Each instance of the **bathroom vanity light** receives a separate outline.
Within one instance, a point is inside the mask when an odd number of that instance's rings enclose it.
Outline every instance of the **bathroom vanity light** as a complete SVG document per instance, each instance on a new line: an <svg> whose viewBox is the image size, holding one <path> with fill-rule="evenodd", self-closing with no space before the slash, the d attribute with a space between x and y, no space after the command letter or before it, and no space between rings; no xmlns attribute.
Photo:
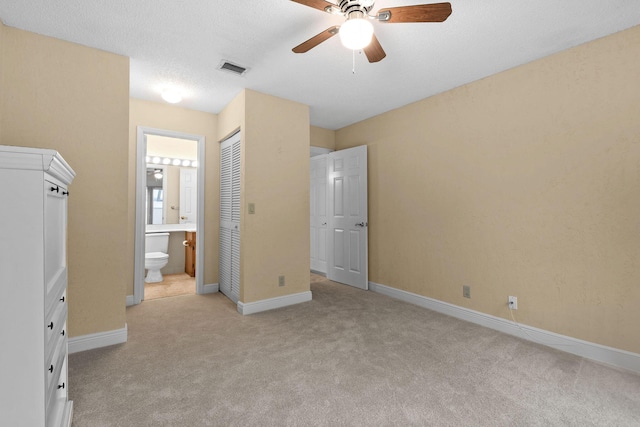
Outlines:
<svg viewBox="0 0 640 427"><path fill-rule="evenodd" d="M196 160L181 159L177 158L161 157L158 156L152 157L147 156L146 159L147 163L169 165L187 167L197 167L198 163Z"/></svg>

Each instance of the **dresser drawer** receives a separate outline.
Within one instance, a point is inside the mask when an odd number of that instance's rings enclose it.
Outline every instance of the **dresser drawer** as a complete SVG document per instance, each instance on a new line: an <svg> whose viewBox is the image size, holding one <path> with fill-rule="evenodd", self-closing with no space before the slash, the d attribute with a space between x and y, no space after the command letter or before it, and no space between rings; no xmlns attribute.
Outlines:
<svg viewBox="0 0 640 427"><path fill-rule="evenodd" d="M61 369L57 381L53 382L53 386L49 391L49 393L46 398L46 426L61 426L66 408L68 396L68 386L67 382L68 378L68 369L67 371L68 360L65 356L61 364Z"/></svg>
<svg viewBox="0 0 640 427"><path fill-rule="evenodd" d="M60 376L60 372L62 371L62 366L67 356L67 338L66 333L64 336L60 334L54 342L54 348L51 357L46 358L47 361L44 368L45 369L46 385L46 392L47 400L57 385L57 381ZM66 321L62 328L66 331Z"/></svg>
<svg viewBox="0 0 640 427"><path fill-rule="evenodd" d="M45 295L45 316L49 317L54 310L58 307L58 303L60 302L63 295L66 291L68 280L67 270L65 267L56 278L55 282L51 284L51 287ZM64 301L61 302L66 302L66 295L64 295Z"/></svg>
<svg viewBox="0 0 640 427"><path fill-rule="evenodd" d="M64 294L59 298L56 309L52 312L51 316L45 318L45 358L49 360L55 348L57 340L61 337L66 337L66 323L68 307L66 303L66 293L62 293Z"/></svg>

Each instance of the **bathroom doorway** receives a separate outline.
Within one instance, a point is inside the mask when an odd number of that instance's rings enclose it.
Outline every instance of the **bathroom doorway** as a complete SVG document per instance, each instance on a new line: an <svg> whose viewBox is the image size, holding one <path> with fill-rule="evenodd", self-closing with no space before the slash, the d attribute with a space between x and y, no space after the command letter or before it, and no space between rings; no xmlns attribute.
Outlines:
<svg viewBox="0 0 640 427"><path fill-rule="evenodd" d="M167 254L183 255L175 245L193 245L195 250L195 294L205 293L204 278L204 243L202 238L188 239L184 237L192 233L195 237L204 230L204 210L205 140L204 136L138 126L137 130L135 256L133 304L138 304L145 299L145 233L167 233L171 236ZM169 257L166 267L170 273L181 266L176 266L179 256L173 258ZM187 250L181 261L187 271L185 260L189 255ZM187 178L187 183L180 181L181 176L183 181Z"/></svg>

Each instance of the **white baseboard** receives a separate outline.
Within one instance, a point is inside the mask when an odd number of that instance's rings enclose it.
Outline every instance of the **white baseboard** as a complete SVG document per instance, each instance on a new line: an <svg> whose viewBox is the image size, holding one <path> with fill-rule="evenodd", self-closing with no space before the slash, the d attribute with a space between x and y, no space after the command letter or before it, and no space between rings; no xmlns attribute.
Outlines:
<svg viewBox="0 0 640 427"><path fill-rule="evenodd" d="M126 307L132 306L135 305L134 298L134 296L133 295L130 295L126 296Z"/></svg>
<svg viewBox="0 0 640 427"><path fill-rule="evenodd" d="M525 325L517 324L512 321L451 304L405 291L372 282L369 282L369 290L428 309L505 333L527 340L535 342L589 359L630 370L640 373L640 354L605 346Z"/></svg>
<svg viewBox="0 0 640 427"><path fill-rule="evenodd" d="M68 345L69 353L75 353L127 342L127 326L126 323L123 329L108 331L69 338Z"/></svg>
<svg viewBox="0 0 640 427"><path fill-rule="evenodd" d="M268 299L248 303L244 303L240 301L237 304L237 309L240 314L247 315L283 307L293 305L300 303L307 302L312 300L312 295L311 291L308 291L299 293Z"/></svg>
<svg viewBox="0 0 640 427"><path fill-rule="evenodd" d="M202 295L203 294L207 294L219 292L219 284L217 283L213 283L215 284L205 284L204 287Z"/></svg>

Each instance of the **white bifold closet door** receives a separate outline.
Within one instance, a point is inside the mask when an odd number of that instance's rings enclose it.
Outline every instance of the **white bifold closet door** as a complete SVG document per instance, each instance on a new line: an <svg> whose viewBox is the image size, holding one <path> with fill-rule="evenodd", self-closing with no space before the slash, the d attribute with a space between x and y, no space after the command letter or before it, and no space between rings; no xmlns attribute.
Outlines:
<svg viewBox="0 0 640 427"><path fill-rule="evenodd" d="M220 233L219 266L220 276L219 281L220 291L237 304L239 299L240 275L240 190L241 146L240 131L221 143L220 162Z"/></svg>

